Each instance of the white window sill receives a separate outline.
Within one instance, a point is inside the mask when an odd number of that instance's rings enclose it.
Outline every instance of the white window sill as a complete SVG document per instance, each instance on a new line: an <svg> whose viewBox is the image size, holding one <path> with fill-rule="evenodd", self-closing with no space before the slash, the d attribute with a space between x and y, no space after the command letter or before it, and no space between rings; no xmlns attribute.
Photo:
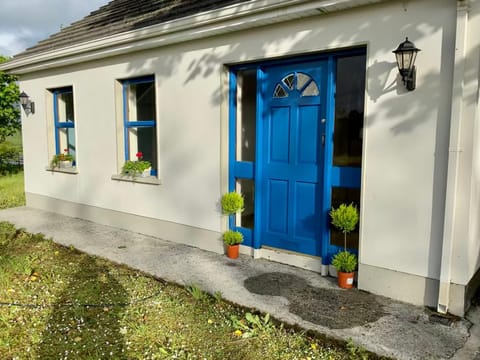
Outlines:
<svg viewBox="0 0 480 360"><path fill-rule="evenodd" d="M48 166L44 169L53 173L54 172L64 173L71 174L78 174L78 171L76 167L75 166L68 168L52 167Z"/></svg>
<svg viewBox="0 0 480 360"><path fill-rule="evenodd" d="M144 177L138 176L139 177L134 177L123 175L112 175L111 179L113 180L127 182L138 183L154 185L161 185L161 180L153 176Z"/></svg>

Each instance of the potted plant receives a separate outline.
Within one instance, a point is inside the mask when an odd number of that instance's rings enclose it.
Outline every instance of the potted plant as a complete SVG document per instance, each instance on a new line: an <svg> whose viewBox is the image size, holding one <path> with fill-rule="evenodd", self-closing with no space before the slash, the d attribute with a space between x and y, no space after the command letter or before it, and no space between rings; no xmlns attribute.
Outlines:
<svg viewBox="0 0 480 360"><path fill-rule="evenodd" d="M240 212L244 210L244 199L242 195L238 193L233 191L234 192L230 192L223 195L221 200L222 210L225 215L232 215L238 212Z"/></svg>
<svg viewBox="0 0 480 360"><path fill-rule="evenodd" d="M223 214L231 216L235 214L244 210L244 199L242 195L238 193L233 191L223 195L221 201L222 210ZM223 234L223 240L226 246L227 251L227 255L229 258L236 259L239 253L239 244L243 242L243 235L239 231L229 230Z"/></svg>
<svg viewBox="0 0 480 360"><path fill-rule="evenodd" d="M143 153L141 152L136 153L137 160L127 160L122 168L122 174L127 176L134 177L140 176L142 177L146 177L150 176L151 170L151 162L142 160L143 158Z"/></svg>
<svg viewBox="0 0 480 360"><path fill-rule="evenodd" d="M74 159L73 155L69 154L69 150L68 149L64 149L63 153L57 154L54 155L51 161L50 165L52 169L57 167L60 168L72 168Z"/></svg>
<svg viewBox="0 0 480 360"><path fill-rule="evenodd" d="M354 230L359 220L359 216L357 208L352 204L348 205L342 204L336 209L334 208L329 212L332 219L332 224L344 234L344 250L335 255L332 260L332 265L336 268L338 276L338 283L341 288L352 288L353 286L354 272L357 265L357 256L347 250L347 234Z"/></svg>
<svg viewBox="0 0 480 360"><path fill-rule="evenodd" d="M224 243L227 247L227 256L232 259L234 259L238 258L239 252L239 244L243 242L243 235L239 231L229 230L223 234L223 239Z"/></svg>

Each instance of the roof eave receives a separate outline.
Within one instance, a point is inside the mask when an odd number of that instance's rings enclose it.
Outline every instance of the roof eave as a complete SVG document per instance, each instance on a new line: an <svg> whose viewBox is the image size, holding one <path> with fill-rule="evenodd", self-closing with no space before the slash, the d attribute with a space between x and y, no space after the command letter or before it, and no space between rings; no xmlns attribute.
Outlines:
<svg viewBox="0 0 480 360"><path fill-rule="evenodd" d="M0 65L0 70L11 72L19 75L72 64L115 56L137 51L194 40L240 30L318 14L324 14L374 3L384 2L390 0L320 0L316 1L306 0L264 0L262 1L252 1L222 8L147 27L110 36L50 51L47 51L13 59Z"/></svg>

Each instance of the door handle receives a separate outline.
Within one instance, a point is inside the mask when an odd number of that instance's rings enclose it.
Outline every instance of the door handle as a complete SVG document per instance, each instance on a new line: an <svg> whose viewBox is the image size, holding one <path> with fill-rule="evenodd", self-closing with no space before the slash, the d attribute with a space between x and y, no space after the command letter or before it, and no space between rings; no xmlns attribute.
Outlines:
<svg viewBox="0 0 480 360"><path fill-rule="evenodd" d="M325 146L325 134L324 132L321 136L321 142L322 146ZM321 121L322 124L325 124L326 123L326 119L324 118L322 118Z"/></svg>

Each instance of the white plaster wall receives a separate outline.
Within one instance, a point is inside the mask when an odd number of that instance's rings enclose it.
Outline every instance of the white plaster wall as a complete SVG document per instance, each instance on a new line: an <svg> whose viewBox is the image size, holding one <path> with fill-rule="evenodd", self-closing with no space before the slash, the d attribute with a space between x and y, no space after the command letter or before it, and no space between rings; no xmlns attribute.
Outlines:
<svg viewBox="0 0 480 360"><path fill-rule="evenodd" d="M367 44L367 82L360 260L365 264L438 279L441 245L450 105L455 23L455 2L448 0L426 0L422 1L393 1L378 5L276 25L115 58L40 73L23 78L21 86L37 103L37 113L24 119L26 191L103 208L113 209L217 231L221 230L222 223L217 204L225 171L221 167L221 151L226 151L225 142L220 139L221 122L226 125L227 117L221 115L221 89L224 64L286 56ZM121 170L116 168L115 105L114 87L115 79L137 76L154 73L158 84L157 93L160 177L163 185L156 186L113 181L109 178ZM44 168L48 163L45 108L45 89L65 85L74 85L79 174L73 175L46 172ZM422 51L418 56L417 90L407 93L398 79L394 56L392 52L407 35Z"/></svg>
<svg viewBox="0 0 480 360"><path fill-rule="evenodd" d="M369 50L364 149L360 262L364 264L437 279L439 275L443 227L446 167L454 44L455 14L455 3L448 1L424 1L392 4L390 10L377 18L394 22L392 26L379 31L383 40L369 42ZM398 78L390 52L386 51L387 43L398 37L398 32L409 37L421 51L417 59L417 90L407 93ZM394 19L400 19L402 23L397 23Z"/></svg>
<svg viewBox="0 0 480 360"><path fill-rule="evenodd" d="M461 151L459 167L459 184L457 194L456 221L455 241L453 245L452 262L452 282L458 284L466 284L480 267L480 158L480 128L479 124L480 118L479 96L480 82L480 36L480 0L471 0L469 10L466 44L466 51L467 59L456 65L464 68L463 89L463 95L460 145Z"/></svg>
<svg viewBox="0 0 480 360"><path fill-rule="evenodd" d="M139 54L127 59L120 59L65 69L67 75L55 74L61 71L50 72L35 80L22 81L22 88L30 92L32 98L40 99L45 97L45 89L73 84L75 107L78 175L74 175L45 171L49 161L46 142L42 135L40 142L38 134L46 134L46 119L44 106L38 106L36 114L24 119L24 133L26 148L26 191L61 199L200 227L219 231L221 217L217 209L217 202L220 195L220 164L219 160L220 138L219 110L202 96L218 89L218 74L200 85L196 83L182 88L185 77L179 77L172 81L161 74L157 74L156 69L166 70L162 64L149 65L144 63L144 54ZM159 160L160 178L163 184L158 186L114 181L110 177L121 172L117 169L115 103L114 85L117 79L143 75L155 73L158 85L157 90L159 129ZM203 186L195 187L196 182Z"/></svg>

